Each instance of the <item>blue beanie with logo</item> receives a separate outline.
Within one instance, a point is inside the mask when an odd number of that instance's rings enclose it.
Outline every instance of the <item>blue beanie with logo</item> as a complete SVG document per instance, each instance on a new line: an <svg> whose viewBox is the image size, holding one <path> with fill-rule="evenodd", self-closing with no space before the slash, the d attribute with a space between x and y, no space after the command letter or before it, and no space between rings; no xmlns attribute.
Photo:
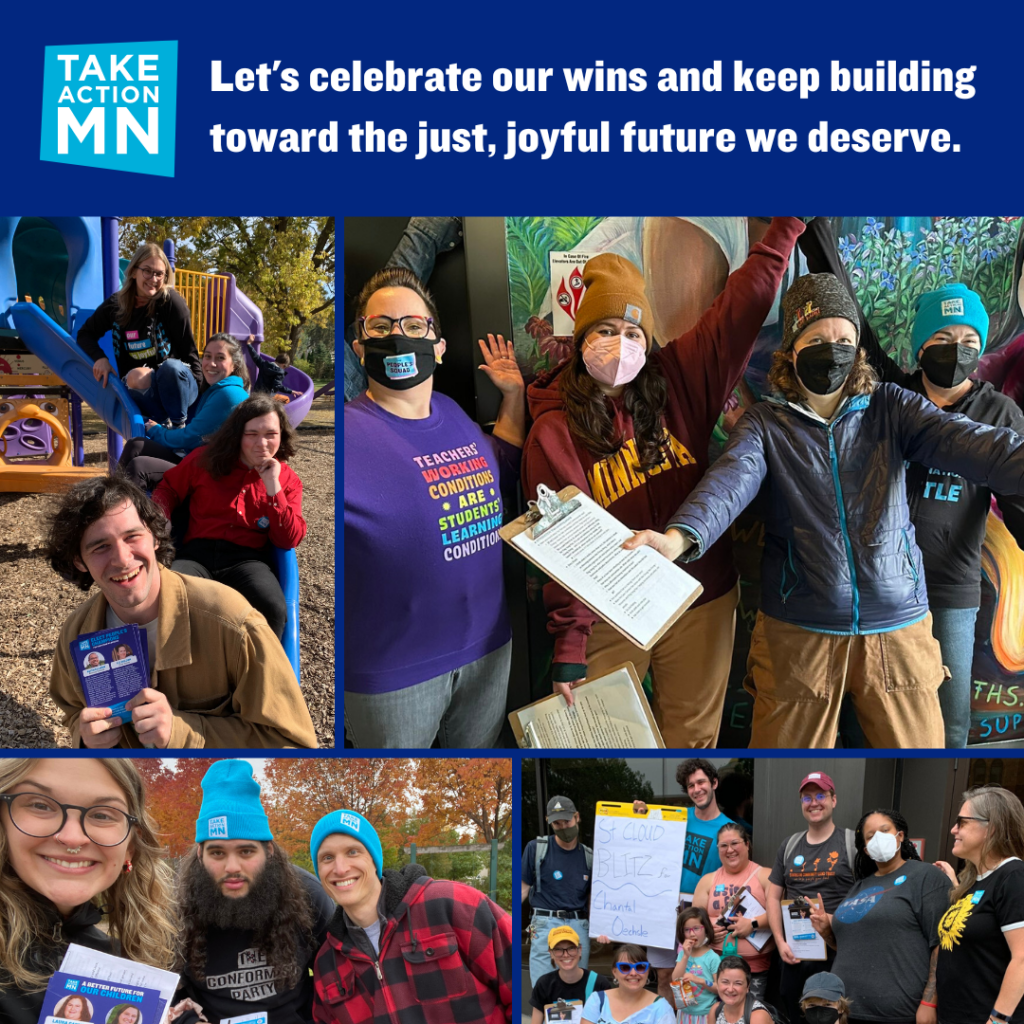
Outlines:
<svg viewBox="0 0 1024 1024"><path fill-rule="evenodd" d="M345 834L355 839L365 847L375 866L377 877L382 879L383 863L383 854L381 842L375 830L365 817L355 811L345 810L337 810L329 813L321 818L314 827L310 841L311 857L315 872L319 878L318 859L318 851L324 840L332 834Z"/></svg>
<svg viewBox="0 0 1024 1024"><path fill-rule="evenodd" d="M253 776L252 766L244 760L227 759L216 762L209 768L202 781L203 799L196 825L196 843L219 839L272 840L273 836L260 799L260 786Z"/></svg>
<svg viewBox="0 0 1024 1024"><path fill-rule="evenodd" d="M962 324L974 328L980 337L980 351L984 354L989 327L989 317L979 295L961 283L953 283L925 293L917 300L912 328L912 347L915 360L919 359L921 349L931 336L945 327Z"/></svg>

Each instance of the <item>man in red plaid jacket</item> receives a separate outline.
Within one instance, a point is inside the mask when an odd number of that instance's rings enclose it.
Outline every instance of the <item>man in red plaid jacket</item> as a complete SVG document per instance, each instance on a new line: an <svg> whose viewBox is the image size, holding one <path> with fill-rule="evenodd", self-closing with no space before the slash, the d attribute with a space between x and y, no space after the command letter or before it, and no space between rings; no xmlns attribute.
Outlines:
<svg viewBox="0 0 1024 1024"><path fill-rule="evenodd" d="M513 941L510 915L472 887L457 882L430 879L420 865L409 865L399 871L383 871L381 842L371 824L355 811L339 810L326 815L316 824L311 839L312 862L324 889L338 905L323 946L314 961L314 1021L318 1024L506 1024L512 1016Z"/></svg>

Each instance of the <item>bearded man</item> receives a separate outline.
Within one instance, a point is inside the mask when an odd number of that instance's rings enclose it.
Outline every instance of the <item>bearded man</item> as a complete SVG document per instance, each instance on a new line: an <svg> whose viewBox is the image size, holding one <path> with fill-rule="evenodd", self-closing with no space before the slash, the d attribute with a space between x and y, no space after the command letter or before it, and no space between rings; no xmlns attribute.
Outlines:
<svg viewBox="0 0 1024 1024"><path fill-rule="evenodd" d="M327 924L336 908L313 875L289 863L287 854L274 842L250 763L239 760L221 760L212 765L202 780L203 800L196 826L196 849L186 857L178 878L178 909L182 924L178 969L183 979L178 998L188 998L203 1008L205 1017L213 1022L265 1010L273 1024L311 1024L313 988L310 966L326 935ZM190 1010L175 1024L194 1024L200 1017Z"/></svg>

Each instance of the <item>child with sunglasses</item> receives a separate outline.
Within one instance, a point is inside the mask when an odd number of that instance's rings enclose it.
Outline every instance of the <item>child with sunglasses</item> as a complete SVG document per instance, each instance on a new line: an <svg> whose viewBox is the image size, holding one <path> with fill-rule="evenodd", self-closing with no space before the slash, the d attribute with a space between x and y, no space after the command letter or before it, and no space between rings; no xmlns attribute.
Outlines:
<svg viewBox="0 0 1024 1024"><path fill-rule="evenodd" d="M651 970L645 949L631 944L625 944L616 949L613 976L618 988L593 993L584 1006L581 1024L675 1024L675 1015L668 1003L646 987Z"/></svg>
<svg viewBox="0 0 1024 1024"><path fill-rule="evenodd" d="M673 988L675 992L678 1024L707 1024L709 1013L716 1000L717 991L715 980L721 958L713 948L714 930L707 912L703 907L691 907L680 914L677 921L676 942L681 947L672 976Z"/></svg>

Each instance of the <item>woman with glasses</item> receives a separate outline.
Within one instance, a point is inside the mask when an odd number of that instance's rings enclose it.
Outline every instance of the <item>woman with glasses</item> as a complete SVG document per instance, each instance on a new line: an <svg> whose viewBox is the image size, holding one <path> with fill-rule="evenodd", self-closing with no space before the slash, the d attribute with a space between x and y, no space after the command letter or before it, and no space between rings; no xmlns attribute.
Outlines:
<svg viewBox="0 0 1024 1024"><path fill-rule="evenodd" d="M745 959L739 956L730 955L722 958L716 980L720 999L711 1010L712 1024L773 1024L773 1019L766 1006L751 993L751 971Z"/></svg>
<svg viewBox="0 0 1024 1024"><path fill-rule="evenodd" d="M171 568L181 574L216 580L240 592L264 616L280 640L287 621L287 604L273 565L271 544L283 548L296 548L306 535L306 523L302 514L302 482L286 461L296 453L297 436L280 403L264 394L253 396L234 408L227 420L204 447L188 455L179 465L169 468L152 496L168 516L180 505L188 501L188 529Z"/></svg>
<svg viewBox="0 0 1024 1024"><path fill-rule="evenodd" d="M880 809L863 814L855 829L855 883L831 916L820 906L812 905L810 923L837 953L831 970L842 979L851 1004L853 1021L883 1021L897 1024L936 1024L935 970L938 953L938 925L949 904L950 881L936 866L923 863L910 840L907 820L896 810Z"/></svg>
<svg viewBox="0 0 1024 1024"><path fill-rule="evenodd" d="M93 376L105 388L111 371L121 377L144 416L159 423L170 420L174 426L184 426L189 408L196 399L201 378L200 362L191 326L191 315L185 302L174 289L174 270L159 245L147 242L137 249L125 270L121 289L104 301L79 329L76 342L93 361ZM116 367L112 365L99 344L100 339L111 331Z"/></svg>
<svg viewBox="0 0 1024 1024"><path fill-rule="evenodd" d="M549 930L548 943L552 965L557 969L540 977L534 987L530 999L532 1010L531 1024L542 1024L546 1007L561 1001L567 1003L574 1001L583 1005L593 992L610 989L614 985L610 979L593 971L585 970L580 966L581 952L579 934L572 928L564 925Z"/></svg>
<svg viewBox="0 0 1024 1024"><path fill-rule="evenodd" d="M6 1024L37 1024L47 984L71 942L161 968L170 968L174 957L175 928L170 913L170 870L162 859L151 819L145 809L142 779L130 760L114 760L0 759L0 950L0 1019ZM97 927L106 914L105 930Z"/></svg>
<svg viewBox="0 0 1024 1024"><path fill-rule="evenodd" d="M434 392L434 373L446 350L433 300L419 280L402 267L379 271L360 292L356 305L358 337L353 346L369 377L368 390L345 406L345 714L347 735L356 747L430 747L436 738L441 747L486 747L495 745L503 725L511 654L510 625L504 597L500 528L503 517L502 484L514 489L525 432L524 386L512 346L500 336L479 342L485 363L480 367L503 394L493 432L489 436L448 397Z"/></svg>
<svg viewBox="0 0 1024 1024"><path fill-rule="evenodd" d="M187 454L205 444L211 435L219 429L233 409L249 398L250 378L241 345L229 334L217 333L206 342L201 362L202 376L198 398L189 412L187 424L170 428L151 419L146 421L146 437L127 439L119 461L128 477L142 489L150 492L158 485L166 471L181 462Z"/></svg>
<svg viewBox="0 0 1024 1024"><path fill-rule="evenodd" d="M714 928L713 949L722 956L726 944L746 961L751 971L750 991L757 998L763 998L766 992L771 955L776 947L767 918L767 892L769 881L770 869L751 861L751 836L742 825L730 821L717 832L717 847L722 867L702 877L695 890L692 907L706 909ZM741 912L732 914L724 925L722 918L736 894L745 887L763 910L753 914L740 903ZM755 938L756 945L750 940L754 932L760 932Z"/></svg>
<svg viewBox="0 0 1024 1024"><path fill-rule="evenodd" d="M616 949L613 976L617 988L594 992L585 1003L582 1014L582 1024L675 1024L675 1013L666 1000L647 988L651 968L645 949L632 944L624 944Z"/></svg>
<svg viewBox="0 0 1024 1024"><path fill-rule="evenodd" d="M937 967L937 1011L939 1024L971 1024L988 1020L993 1024L1020 1024L1024 1019L1024 850L1024 808L1015 793L998 787L981 787L964 792L961 810L951 831L954 838L952 853L966 863L958 879L948 862L936 862L954 884L949 907L938 926L939 948Z"/></svg>

